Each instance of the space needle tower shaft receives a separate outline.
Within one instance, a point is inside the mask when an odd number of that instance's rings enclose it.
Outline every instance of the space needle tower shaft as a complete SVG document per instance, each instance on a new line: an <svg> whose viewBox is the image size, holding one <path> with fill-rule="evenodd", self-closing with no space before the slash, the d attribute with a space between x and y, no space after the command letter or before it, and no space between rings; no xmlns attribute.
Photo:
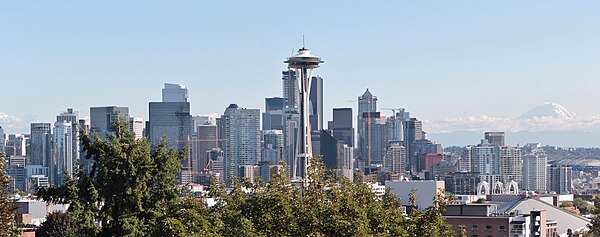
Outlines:
<svg viewBox="0 0 600 237"><path fill-rule="evenodd" d="M298 129L298 133L295 164L293 166L293 176L297 176L301 178L305 178L307 173L307 169L312 152L311 129L309 119L309 103L312 73L314 69L319 68L319 64L324 62L320 59L322 58L310 54L310 50L303 47L297 52L299 53L289 58L283 62L288 64L288 70L294 71L297 77L298 89L300 123Z"/></svg>

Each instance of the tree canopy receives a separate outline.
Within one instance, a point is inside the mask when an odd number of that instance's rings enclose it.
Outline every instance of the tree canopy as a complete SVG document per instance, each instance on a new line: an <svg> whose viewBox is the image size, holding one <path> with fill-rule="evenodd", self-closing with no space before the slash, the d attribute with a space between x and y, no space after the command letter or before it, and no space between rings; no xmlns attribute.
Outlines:
<svg viewBox="0 0 600 237"><path fill-rule="evenodd" d="M48 221L78 228L47 228L53 230L65 230L65 236L74 232L79 236L419 236L450 236L455 235L441 216L446 204L444 196L435 197L435 205L423 211L415 210L406 218L400 201L388 192L382 196L376 196L366 184L333 176L334 172L328 172L318 157L312 159L306 183L291 183L284 169L273 175L268 183L234 179L232 190L227 190L222 183L213 182L208 191L208 195L200 199L181 194L176 185L181 160L185 158L185 151L168 150L166 141L152 149L147 140L136 140L123 122L116 122L117 133L105 141L82 133L83 150L88 154L86 158L94 160L90 174L79 170L74 178L67 178L62 186L39 190L39 197L48 202L70 204L67 215L59 216L55 214ZM209 207L203 203L207 199L214 200L215 205Z"/></svg>

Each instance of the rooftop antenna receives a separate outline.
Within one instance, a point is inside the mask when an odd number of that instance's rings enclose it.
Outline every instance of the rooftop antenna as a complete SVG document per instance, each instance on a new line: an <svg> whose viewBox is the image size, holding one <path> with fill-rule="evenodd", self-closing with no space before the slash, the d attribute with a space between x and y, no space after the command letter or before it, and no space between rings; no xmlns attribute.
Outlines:
<svg viewBox="0 0 600 237"><path fill-rule="evenodd" d="M305 48L305 38L303 34L302 38L303 36L302 41L303 39L303 48Z"/></svg>

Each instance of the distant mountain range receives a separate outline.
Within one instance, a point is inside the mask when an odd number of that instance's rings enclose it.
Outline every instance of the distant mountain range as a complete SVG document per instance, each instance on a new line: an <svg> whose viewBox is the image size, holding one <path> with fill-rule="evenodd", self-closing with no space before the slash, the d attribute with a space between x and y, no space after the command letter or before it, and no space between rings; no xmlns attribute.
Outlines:
<svg viewBox="0 0 600 237"><path fill-rule="evenodd" d="M591 116L581 117L570 111L563 106L555 103L545 102L527 111L517 118L508 118L488 116L483 115L460 118L447 118L436 121L428 121L424 122L424 128L428 133L429 138L446 146L456 145L461 146L479 143L483 136L483 132L488 131L502 131L506 132L506 141L507 145L513 145L529 143L540 143L544 145L548 145L568 147L600 147L600 116Z"/></svg>
<svg viewBox="0 0 600 237"><path fill-rule="evenodd" d="M575 119L576 117L575 113L571 112L561 105L550 102L546 102L536 106L523 114L518 118L522 120L529 119L544 118L565 119Z"/></svg>

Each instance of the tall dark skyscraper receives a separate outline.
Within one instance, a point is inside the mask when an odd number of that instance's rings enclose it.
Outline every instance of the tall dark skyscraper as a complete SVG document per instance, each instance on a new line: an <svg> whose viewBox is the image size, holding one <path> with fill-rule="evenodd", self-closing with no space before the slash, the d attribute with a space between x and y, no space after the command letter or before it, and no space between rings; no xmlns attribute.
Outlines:
<svg viewBox="0 0 600 237"><path fill-rule="evenodd" d="M314 131L319 131L324 129L323 124L323 78L319 76L313 76L311 79L311 86L309 94L310 94L309 101L309 114L311 129Z"/></svg>
<svg viewBox="0 0 600 237"><path fill-rule="evenodd" d="M500 147L506 146L505 145L505 133L503 132L485 132L484 135L484 137L489 143L494 144Z"/></svg>
<svg viewBox="0 0 600 237"><path fill-rule="evenodd" d="M333 108L333 125L331 129L333 130L333 137L352 148L354 145L354 138L353 117L352 108Z"/></svg>
<svg viewBox="0 0 600 237"><path fill-rule="evenodd" d="M379 118L379 113L377 113L377 96L373 96L368 88L362 95L358 97L358 137L358 141L359 155L360 159L365 166L370 166L371 160L373 153L371 150L371 137L368 132L370 129L370 125L375 121L371 119L371 115L377 115Z"/></svg>
<svg viewBox="0 0 600 237"><path fill-rule="evenodd" d="M406 151L408 155L407 156L409 164L409 169L414 175L418 170L419 156L416 145L416 141L423 139L422 122L415 118L411 118L404 122L404 139Z"/></svg>
<svg viewBox="0 0 600 237"><path fill-rule="evenodd" d="M191 123L190 106L189 102L149 102L149 124L150 126L149 131L151 144L155 146L160 144L162 138L165 137L168 143L168 148L182 149L187 146L187 140L191 138Z"/></svg>
<svg viewBox="0 0 600 237"><path fill-rule="evenodd" d="M283 95L286 104L286 108L290 111L297 111L298 107L298 96L299 92L298 90L297 75L296 71L292 70L288 70L286 71L282 71L282 81Z"/></svg>
<svg viewBox="0 0 600 237"><path fill-rule="evenodd" d="M49 162L51 161L52 153L52 146L51 139L52 141L51 127L52 127L51 123L31 123L30 156L30 165L41 165L45 167L49 167Z"/></svg>
<svg viewBox="0 0 600 237"><path fill-rule="evenodd" d="M366 167L370 167L373 165L383 164L383 159L388 141L388 133L386 121L386 118L381 116L379 112L364 112L361 121L363 124L361 134L362 134L359 148L362 160L364 161Z"/></svg>
<svg viewBox="0 0 600 237"><path fill-rule="evenodd" d="M275 111L279 111L284 109L286 106L286 100L285 98L277 97L273 97L269 98L265 98L265 112Z"/></svg>
<svg viewBox="0 0 600 237"><path fill-rule="evenodd" d="M283 117L284 111L286 107L286 98L274 97L272 98L265 98L265 111L262 115L262 130L283 130Z"/></svg>

